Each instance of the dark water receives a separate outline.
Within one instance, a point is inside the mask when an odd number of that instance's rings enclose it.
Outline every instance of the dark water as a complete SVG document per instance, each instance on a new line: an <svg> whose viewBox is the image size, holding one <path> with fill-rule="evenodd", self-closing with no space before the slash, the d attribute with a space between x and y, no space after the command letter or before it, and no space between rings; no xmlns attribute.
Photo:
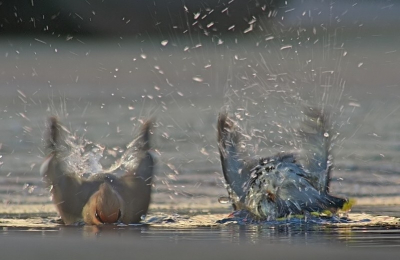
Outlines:
<svg viewBox="0 0 400 260"><path fill-rule="evenodd" d="M207 259L215 257L225 259L253 257L281 259L296 258L322 258L326 259L351 258L375 259L379 257L392 258L397 258L400 241L400 230L393 226L336 228L302 223L294 224L268 225L240 225L234 224L216 227L179 228L155 227L144 225L125 227L106 226L100 227L87 226L73 227L60 226L51 228L4 228L0 235L2 253L3 257L17 258L44 259L50 255L55 256L59 259L66 259L87 257L95 259L102 259L135 257L141 259Z"/></svg>
<svg viewBox="0 0 400 260"><path fill-rule="evenodd" d="M124 237L128 239L134 239L157 242L161 241L176 242L190 241L207 242L213 242L219 244L231 243L244 245L249 244L272 244L321 246L336 245L351 247L399 247L400 237L400 233L398 229L393 227L369 227L343 228L325 227L320 225L292 223L294 224L268 225L228 225L215 228L206 227L188 228L156 228L149 225L141 225L129 227L119 227L111 226L95 227L91 226L71 227L62 226L55 228L3 228L1 235L5 237L24 234L25 235L39 236L45 238L56 238L61 239L67 236L81 237L81 239L98 238L108 239L114 237Z"/></svg>

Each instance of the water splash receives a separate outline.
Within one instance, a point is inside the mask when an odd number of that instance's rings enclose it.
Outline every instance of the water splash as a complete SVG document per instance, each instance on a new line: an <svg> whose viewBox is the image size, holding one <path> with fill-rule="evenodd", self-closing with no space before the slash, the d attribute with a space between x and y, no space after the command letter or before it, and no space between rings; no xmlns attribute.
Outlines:
<svg viewBox="0 0 400 260"><path fill-rule="evenodd" d="M218 202L221 204L227 204L231 202L230 198L225 196L221 196L220 198L219 196Z"/></svg>
<svg viewBox="0 0 400 260"><path fill-rule="evenodd" d="M217 221L218 224L233 224L246 225L250 224L263 225L273 226L280 225L293 225L306 224L325 225L343 223L360 223L369 222L369 219L351 220L346 214L329 216L309 214L289 216L284 218L274 219L260 220L255 217L249 212L245 210L239 210L232 213L227 217Z"/></svg>
<svg viewBox="0 0 400 260"><path fill-rule="evenodd" d="M84 175L87 177L99 173L113 173L119 170L124 171L127 169L131 169L137 165L137 148L135 144L140 136L135 139L127 145L125 149L124 148L116 147L108 149L103 145L90 141L82 137L78 137L68 132L64 137L64 146L59 148L62 152L63 158L66 163L69 172L73 172L80 176ZM103 159L109 159L107 155L111 155L111 157L115 158L114 162L108 168L103 165L104 164Z"/></svg>

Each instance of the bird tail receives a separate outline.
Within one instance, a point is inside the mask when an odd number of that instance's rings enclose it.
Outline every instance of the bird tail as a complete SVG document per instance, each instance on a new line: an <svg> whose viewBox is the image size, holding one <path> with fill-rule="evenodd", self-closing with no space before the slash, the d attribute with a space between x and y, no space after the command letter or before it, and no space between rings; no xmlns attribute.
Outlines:
<svg viewBox="0 0 400 260"><path fill-rule="evenodd" d="M327 199L329 202L329 206L338 209L343 209L345 206L349 201L348 199L338 197L327 194Z"/></svg>

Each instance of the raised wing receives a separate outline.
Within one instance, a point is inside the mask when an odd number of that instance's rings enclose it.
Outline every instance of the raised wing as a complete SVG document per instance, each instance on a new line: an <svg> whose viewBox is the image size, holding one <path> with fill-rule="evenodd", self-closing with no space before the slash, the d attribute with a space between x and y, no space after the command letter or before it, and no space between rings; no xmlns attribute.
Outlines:
<svg viewBox="0 0 400 260"><path fill-rule="evenodd" d="M56 117L50 117L48 123L48 131L45 136L46 146L46 151L48 154L46 158L42 164L40 168L40 173L45 179L49 186L57 183L60 178L65 174L66 167L65 166L60 158L63 148L62 127L59 123Z"/></svg>
<svg viewBox="0 0 400 260"><path fill-rule="evenodd" d="M228 193L233 203L244 202L247 191L247 183L250 177L250 169L254 167L256 163L249 160L245 162L243 154L239 148L241 140L241 129L230 119L226 113L220 113L217 126L218 132L218 143L222 168L225 180L228 186ZM233 204L235 208L237 205Z"/></svg>
<svg viewBox="0 0 400 260"><path fill-rule="evenodd" d="M152 155L149 151L151 147L150 142L152 120L147 120L141 128L139 136L132 142L127 146L128 150L126 151L121 159L126 162L125 167L129 174L133 174L138 177L142 177L145 181L150 183L153 175L154 163L154 159Z"/></svg>
<svg viewBox="0 0 400 260"><path fill-rule="evenodd" d="M330 176L333 165L333 158L331 154L332 147L331 146L331 140L332 136L329 127L329 120L326 114L315 108L305 108L305 116L300 133L303 139L303 150L305 153L305 161L304 166L308 171L308 178L314 187L323 192L329 192Z"/></svg>
<svg viewBox="0 0 400 260"><path fill-rule="evenodd" d="M152 120L147 120L142 126L139 134L137 138L136 138L126 146L127 149L118 161L111 166L110 168L103 170L103 173L110 173L115 172L119 167L126 171L126 174L132 174L150 181L153 174L154 163L154 159L152 155L149 151L151 147L150 139L151 133Z"/></svg>

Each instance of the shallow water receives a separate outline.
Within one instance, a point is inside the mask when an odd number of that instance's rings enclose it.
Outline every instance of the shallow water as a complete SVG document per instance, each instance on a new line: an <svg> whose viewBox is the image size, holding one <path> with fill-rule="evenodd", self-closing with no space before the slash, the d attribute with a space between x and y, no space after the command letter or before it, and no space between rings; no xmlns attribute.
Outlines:
<svg viewBox="0 0 400 260"><path fill-rule="evenodd" d="M269 83L272 73L265 67L259 68L252 63L260 63L259 50L248 42L229 48L214 50L210 44L189 53L171 47L163 49L151 47L133 41L96 43L92 41L66 43L58 40L46 39L44 44L33 39L13 39L1 42L0 51L7 54L7 60L1 63L2 80L0 94L0 217L1 235L6 237L21 233L27 236L62 237L73 235L80 237L125 236L147 241L213 241L217 243L272 244L322 245L335 244L353 247L394 246L400 244L399 233L400 201L399 191L400 177L400 112L399 107L400 93L397 86L398 52L387 56L381 54L397 48L398 39L394 36L384 44L372 36L370 40L380 42L374 47L348 43L349 58L339 66L346 66L346 86L340 85L324 91L299 81L299 89L286 83L287 77ZM235 222L217 224L218 220L226 218L231 211L230 205L217 203L220 196L226 196L217 149L215 124L218 113L224 105L229 104L237 119L248 132L254 134L250 143L258 153L267 156L283 150L299 150L292 129L297 127L301 116L300 108L303 102L324 104L329 108L335 121L335 130L340 134L335 141L335 165L331 190L335 194L356 199L357 203L351 214L358 221L340 226L329 223L282 222L243 225ZM130 227L67 227L57 224L55 210L39 175L39 168L44 154L42 150L46 117L56 113L71 132L117 151L133 139L142 119L154 117L156 121L154 146L158 161L150 212L146 219L149 224ZM253 78L248 77L248 64L257 67L259 75ZM297 70L288 63L283 69L295 78ZM114 159L111 153L101 160L106 167ZM367 66L359 67L360 57L367 57ZM315 46L312 50L318 54L320 50ZM204 68L208 64L212 65L210 71ZM338 81L334 74L333 87ZM267 67L277 61L272 59ZM304 58L309 54L303 49ZM226 86L227 80L233 86ZM153 217L158 221L148 221Z"/></svg>
<svg viewBox="0 0 400 260"><path fill-rule="evenodd" d="M164 242L202 242L222 244L231 243L244 245L249 244L270 244L322 246L331 245L337 245L351 247L400 247L399 218L353 213L346 218L333 220L316 218L306 220L300 219L246 223L235 220L229 220L225 214L189 215L181 215L177 214L169 215L159 213L155 215L148 215L143 224L127 225L85 226L84 225L70 226L59 225L59 219L52 217L35 217L29 216L3 219L0 224L2 228L0 232L1 236L13 236L21 234L39 236L46 238L62 238L68 236L80 237L84 239L100 237L123 237L145 241Z"/></svg>

